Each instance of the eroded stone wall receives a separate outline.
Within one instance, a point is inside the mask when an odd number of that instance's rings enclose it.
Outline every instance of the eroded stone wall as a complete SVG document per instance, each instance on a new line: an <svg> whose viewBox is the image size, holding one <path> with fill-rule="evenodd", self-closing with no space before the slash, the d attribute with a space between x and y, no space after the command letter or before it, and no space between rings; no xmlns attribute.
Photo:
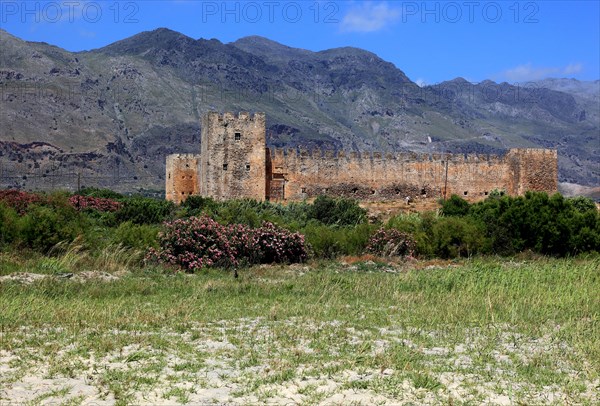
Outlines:
<svg viewBox="0 0 600 406"><path fill-rule="evenodd" d="M496 188L511 193L513 174L506 157L482 155L402 154L356 153L333 152L284 150L276 149L270 152L272 174L268 174L268 179L272 180L268 195L274 200L280 200L282 193L285 199L295 200L312 197L322 194L353 197L363 200L382 200L424 197L437 198L454 194L475 199L484 197Z"/></svg>
<svg viewBox="0 0 600 406"><path fill-rule="evenodd" d="M558 191L558 159L556 150L526 148L528 149L511 149L506 156L507 165L511 168L511 185L510 193L516 195L522 195L527 191L545 191L549 193L554 193Z"/></svg>
<svg viewBox="0 0 600 406"><path fill-rule="evenodd" d="M165 188L166 199L179 203L183 201L190 195L196 195L200 193L200 181L199 177L200 171L200 156L193 154L174 154L167 156L166 163L166 190Z"/></svg>
<svg viewBox="0 0 600 406"><path fill-rule="evenodd" d="M250 114L246 112L241 112L237 115L230 113L221 114L214 112L204 114L202 122L200 191L203 196L208 196L220 200L245 197L260 200L264 200L266 196L266 160L265 156L266 140L265 113Z"/></svg>

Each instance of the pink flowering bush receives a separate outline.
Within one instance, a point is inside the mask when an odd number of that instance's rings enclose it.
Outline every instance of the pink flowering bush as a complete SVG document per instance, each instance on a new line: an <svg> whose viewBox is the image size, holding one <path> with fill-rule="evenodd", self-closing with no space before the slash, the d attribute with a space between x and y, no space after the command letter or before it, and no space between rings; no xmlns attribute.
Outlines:
<svg viewBox="0 0 600 406"><path fill-rule="evenodd" d="M161 262L181 267L185 270L193 271L204 267L219 266L235 266L237 262L234 250L228 240L225 227L208 217L204 216L200 218L192 217L164 223L165 230L159 234L159 250L150 249L148 256L151 259L155 259Z"/></svg>
<svg viewBox="0 0 600 406"><path fill-rule="evenodd" d="M179 267L187 271L192 271L207 267L217 266L228 267L261 263L284 262L301 262L307 258L304 236L275 226L269 223L264 223L262 227L254 229L244 225L236 224L224 226L207 216L199 217L191 217L164 223L165 230L159 234L159 250L150 249L146 258Z"/></svg>
<svg viewBox="0 0 600 406"><path fill-rule="evenodd" d="M25 192L17 190L0 190L0 201L4 202L7 206L14 209L21 215L25 214L26 210L31 204L40 203L44 200L40 195Z"/></svg>
<svg viewBox="0 0 600 406"><path fill-rule="evenodd" d="M261 261L261 251L256 236L255 230L243 224L232 224L223 228L233 251L236 259L235 265L248 265L258 263Z"/></svg>
<svg viewBox="0 0 600 406"><path fill-rule="evenodd" d="M121 207L121 203L112 199L108 198L100 198L88 196L75 195L69 198L69 204L79 211L89 209L96 210L102 212L113 212L117 211Z"/></svg>
<svg viewBox="0 0 600 406"><path fill-rule="evenodd" d="M299 233L294 233L268 222L264 222L262 227L254 230L255 245L260 249L261 263L271 263L275 262L282 263L291 263L302 262L307 259L307 254L305 240L304 236Z"/></svg>
<svg viewBox="0 0 600 406"><path fill-rule="evenodd" d="M379 228L371 237L367 246L366 251L371 254L383 256L413 256L416 246L415 240L409 234L393 229L389 229Z"/></svg>

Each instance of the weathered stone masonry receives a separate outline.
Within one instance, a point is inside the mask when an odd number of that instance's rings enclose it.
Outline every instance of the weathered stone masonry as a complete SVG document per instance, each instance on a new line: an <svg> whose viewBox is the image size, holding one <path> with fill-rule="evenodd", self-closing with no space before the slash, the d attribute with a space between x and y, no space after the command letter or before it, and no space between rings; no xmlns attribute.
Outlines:
<svg viewBox="0 0 600 406"><path fill-rule="evenodd" d="M219 114L213 112L203 115L202 122L200 165L200 194L218 199L225 199L246 197L264 201L266 194L266 144L265 117L264 113L257 113L252 116L248 113L243 112L236 116L232 113Z"/></svg>
<svg viewBox="0 0 600 406"><path fill-rule="evenodd" d="M266 145L264 113L240 113L237 117L232 113L219 114L212 112L202 117L201 155L171 155L167 157L166 198L178 202L193 194L222 199L247 197L259 200L300 200L323 194L352 197L362 200L396 200L408 197L437 198L454 194L471 199L483 198L495 188L512 195L521 195L528 190L546 191L552 193L557 190L557 150L539 149L511 149L505 156L464 154L371 153L268 149Z"/></svg>
<svg viewBox="0 0 600 406"><path fill-rule="evenodd" d="M193 154L175 154L173 155L168 155L166 161L167 172L166 177L166 199L177 202L181 202L188 196L200 193L200 182L199 178L200 170L200 156Z"/></svg>

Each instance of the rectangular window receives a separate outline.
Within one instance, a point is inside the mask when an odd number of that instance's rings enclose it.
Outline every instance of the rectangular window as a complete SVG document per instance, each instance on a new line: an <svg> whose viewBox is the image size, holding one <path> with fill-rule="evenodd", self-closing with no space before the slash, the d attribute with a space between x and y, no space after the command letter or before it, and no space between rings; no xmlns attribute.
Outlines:
<svg viewBox="0 0 600 406"><path fill-rule="evenodd" d="M226 171L227 171L228 167L228 164L224 163L226 164L223 164L223 170Z"/></svg>
<svg viewBox="0 0 600 406"><path fill-rule="evenodd" d="M245 166L246 171L250 171L250 165L248 162Z"/></svg>
<svg viewBox="0 0 600 406"><path fill-rule="evenodd" d="M237 141L241 140L241 133L237 132L235 134L235 141Z"/></svg>

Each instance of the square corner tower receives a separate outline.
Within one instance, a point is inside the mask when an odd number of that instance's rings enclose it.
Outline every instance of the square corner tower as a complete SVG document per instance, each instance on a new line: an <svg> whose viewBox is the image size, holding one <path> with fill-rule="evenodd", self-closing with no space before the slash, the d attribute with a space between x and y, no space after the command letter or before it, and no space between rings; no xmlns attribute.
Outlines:
<svg viewBox="0 0 600 406"><path fill-rule="evenodd" d="M261 201L266 199L266 122L264 113L256 113L252 115L246 112L241 112L237 115L228 112L222 115L216 112L209 112L202 116L201 141L201 167L200 192L202 196L209 197L219 200L238 198L251 198Z"/></svg>

